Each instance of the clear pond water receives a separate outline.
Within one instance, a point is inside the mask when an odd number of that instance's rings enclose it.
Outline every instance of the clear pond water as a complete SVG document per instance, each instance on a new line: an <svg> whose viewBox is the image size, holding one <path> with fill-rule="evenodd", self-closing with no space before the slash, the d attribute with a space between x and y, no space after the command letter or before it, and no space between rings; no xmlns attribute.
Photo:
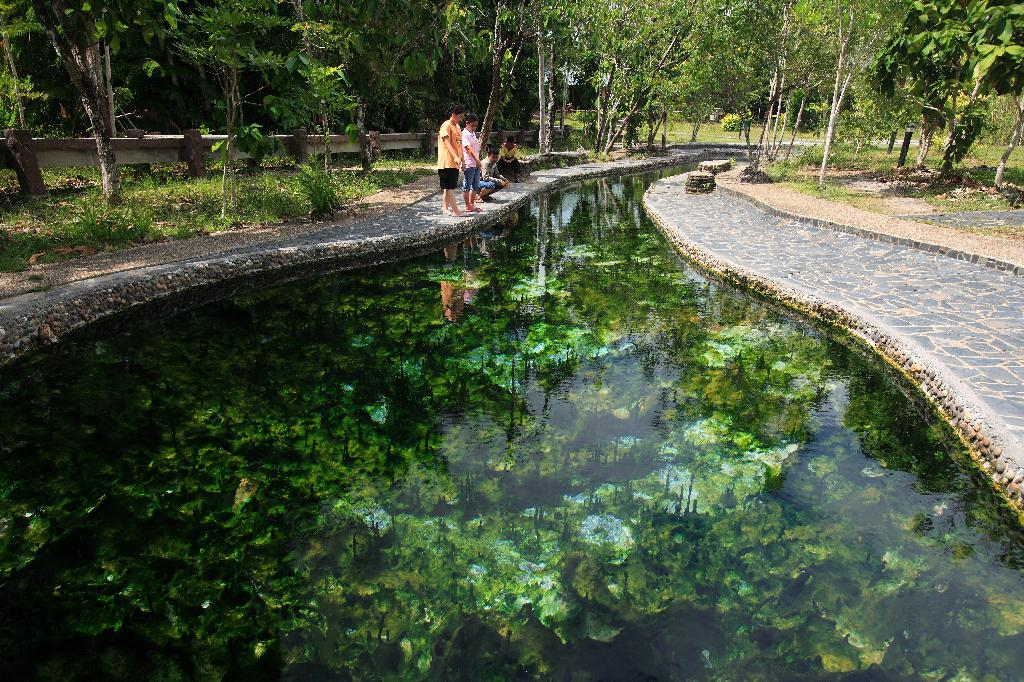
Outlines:
<svg viewBox="0 0 1024 682"><path fill-rule="evenodd" d="M1019 524L973 476L948 429L914 406L880 364L774 307L707 280L677 258L640 209L649 176L594 182L541 199L516 219L414 262L299 281L218 302L124 334L68 342L0 372L0 644L5 679L384 679L553 680L812 679L1000 680L1024 677L1024 551Z"/></svg>

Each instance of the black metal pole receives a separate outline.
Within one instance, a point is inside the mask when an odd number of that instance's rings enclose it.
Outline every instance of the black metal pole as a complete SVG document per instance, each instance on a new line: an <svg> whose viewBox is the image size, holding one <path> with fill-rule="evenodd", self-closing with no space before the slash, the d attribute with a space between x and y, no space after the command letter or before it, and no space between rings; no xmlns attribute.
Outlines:
<svg viewBox="0 0 1024 682"><path fill-rule="evenodd" d="M908 129L905 133L901 148L900 154L897 165L898 167L902 167L905 165L907 156L914 132L912 129Z"/></svg>

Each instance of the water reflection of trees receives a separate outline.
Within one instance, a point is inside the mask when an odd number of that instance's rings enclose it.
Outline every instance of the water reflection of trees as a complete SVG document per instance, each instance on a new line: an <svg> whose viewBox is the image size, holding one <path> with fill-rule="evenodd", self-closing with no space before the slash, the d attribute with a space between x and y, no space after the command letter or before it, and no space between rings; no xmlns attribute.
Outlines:
<svg viewBox="0 0 1024 682"><path fill-rule="evenodd" d="M822 464L822 482L795 460L824 437L815 426L838 380L850 375L848 426L871 437L863 447L937 492L959 491L962 481L929 449L941 436L899 420L902 396L856 360L835 369L836 348L780 320L774 312L679 268L653 230L638 229L643 182L629 179L545 198L506 231L467 240L433 260L297 284L222 303L129 337L100 342L55 366L44 358L24 366L0 390L5 425L2 513L3 575L0 635L17 674L136 676L318 676L345 670L367 677L565 675L575 671L646 670L722 671L728 660L770 673L772 661L869 660L887 638L841 595L837 580L853 583L848 593L871 594L874 567L841 523L816 521L776 489L841 500L872 501ZM836 640L837 621L857 632L869 654ZM828 457L853 461L861 452L840 438ZM37 631L21 626L32 621L53 625Z"/></svg>

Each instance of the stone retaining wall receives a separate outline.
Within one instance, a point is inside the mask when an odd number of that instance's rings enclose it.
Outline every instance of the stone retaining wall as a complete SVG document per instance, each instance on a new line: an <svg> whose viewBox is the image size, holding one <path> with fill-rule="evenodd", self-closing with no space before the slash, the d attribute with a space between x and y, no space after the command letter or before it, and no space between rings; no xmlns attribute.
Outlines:
<svg viewBox="0 0 1024 682"><path fill-rule="evenodd" d="M681 150L662 157L578 165L538 174L537 181L514 186L509 201L472 219L461 220L440 218L435 197L396 211L408 225L401 230L362 239L347 238L343 233L311 235L273 244L240 249L200 258L115 273L73 283L42 292L21 295L0 301L0 367L39 346L56 342L70 332L151 301L241 278L250 278L264 273L286 271L297 273L312 269L356 267L401 258L406 253L413 255L431 245L444 244L499 221L517 210L536 194L568 184L594 178L695 163L713 151L721 154L723 146L696 150Z"/></svg>
<svg viewBox="0 0 1024 682"><path fill-rule="evenodd" d="M917 348L912 348L897 336L888 332L867 313L850 310L746 269L739 264L725 260L706 250L685 236L650 205L648 192L644 198L644 209L669 241L682 255L702 269L772 300L780 302L804 314L850 333L908 379L937 410L967 447L974 461L1004 499L1008 501L1024 524L1024 463L1015 458L1016 443L1000 432L982 406L982 402L969 387L942 371L942 366Z"/></svg>

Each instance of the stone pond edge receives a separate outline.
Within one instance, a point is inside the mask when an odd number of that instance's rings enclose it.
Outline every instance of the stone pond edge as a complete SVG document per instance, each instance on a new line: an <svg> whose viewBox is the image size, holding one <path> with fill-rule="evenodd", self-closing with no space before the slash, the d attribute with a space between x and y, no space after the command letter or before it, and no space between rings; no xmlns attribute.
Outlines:
<svg viewBox="0 0 1024 682"><path fill-rule="evenodd" d="M717 150L730 149L730 144L693 146L664 156L608 162L596 167L594 162L563 167L562 173L530 187L498 208L467 220L455 221L438 219L409 232L361 239L349 239L342 234L330 239L301 239L242 248L213 255L112 273L70 283L39 292L27 293L0 300L0 369L40 347L56 343L67 334L157 300L173 297L194 289L291 269L312 268L330 263L336 269L359 267L400 259L407 251L412 258L426 247L447 242L498 222L517 211L535 195L579 182L609 176L642 172L697 162ZM437 198L432 196L421 201L432 202Z"/></svg>
<svg viewBox="0 0 1024 682"><path fill-rule="evenodd" d="M942 363L927 356L894 333L887 331L867 315L818 298L724 259L687 238L649 202L650 193L658 183L653 183L644 195L643 206L649 217L679 253L702 269L742 287L848 333L894 368L916 387L949 425L967 448L973 462L1024 523L1024 469L1020 459L1024 454L1015 439L1001 432L979 403L959 381L949 378ZM797 216L786 219L807 220ZM726 191L731 197L740 194Z"/></svg>
<svg viewBox="0 0 1024 682"><path fill-rule="evenodd" d="M1024 277L1024 266L977 253L965 251L925 241L915 240L886 233L797 213L779 208L744 191L732 177L718 184L718 189L730 196L746 200L761 210L779 218L807 222L817 227L852 234L856 236L915 249L995 269L1015 276Z"/></svg>

